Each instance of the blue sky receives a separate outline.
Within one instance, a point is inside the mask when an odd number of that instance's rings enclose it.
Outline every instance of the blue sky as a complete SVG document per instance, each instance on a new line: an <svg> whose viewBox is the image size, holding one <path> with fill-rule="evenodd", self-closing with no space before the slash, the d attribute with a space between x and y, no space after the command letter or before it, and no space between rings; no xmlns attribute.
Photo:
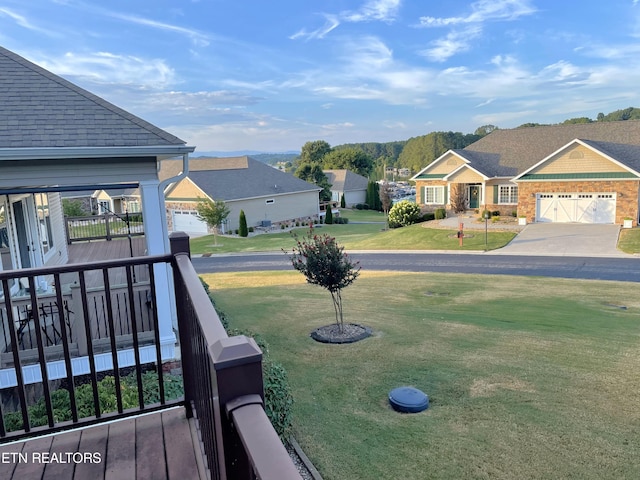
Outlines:
<svg viewBox="0 0 640 480"><path fill-rule="evenodd" d="M0 44L186 140L197 152L250 150L274 152L297 150L307 141L322 139L333 145L356 142L404 140L434 131L473 132L478 126L490 124L506 129L527 122L552 123L573 117L596 115L631 106L640 107L640 0L480 0L476 1L378 0L152 0L0 0Z"/></svg>

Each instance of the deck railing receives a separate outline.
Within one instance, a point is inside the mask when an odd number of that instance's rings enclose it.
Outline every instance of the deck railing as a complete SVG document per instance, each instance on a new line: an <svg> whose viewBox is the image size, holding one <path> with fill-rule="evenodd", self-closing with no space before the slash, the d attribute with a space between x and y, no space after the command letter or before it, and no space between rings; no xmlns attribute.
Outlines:
<svg viewBox="0 0 640 480"><path fill-rule="evenodd" d="M253 339L244 336L228 337L226 332L190 261L188 235L172 234L172 252L174 256L174 280L177 298L184 299L178 303L178 312L187 415L195 418L198 425L204 454L211 478L225 480L249 480L255 478L266 480L285 480L301 478L281 441L269 421L264 409L264 394L262 372L262 353Z"/></svg>
<svg viewBox="0 0 640 480"><path fill-rule="evenodd" d="M267 418L263 405L262 353L253 339L242 336L229 338L190 260L188 236L174 233L171 240L172 254L34 269L0 272L0 341L6 337L0 367L0 443L21 438L138 414L182 404L198 429L209 476L216 480L284 480L300 478L284 446ZM168 398L165 385L170 379L163 374L163 345L160 338L155 272L157 264L172 265L184 387L184 398ZM105 408L99 383L104 375L110 375L111 394L115 396L115 404ZM153 376L158 400L153 403L145 402L143 377ZM90 406L81 411L79 393L82 382L90 385ZM67 396L68 408L63 412L58 402L62 398L56 388ZM36 416L33 406L37 397L44 415ZM133 387L135 401L128 395L126 404L123 392ZM25 346L26 334L33 339Z"/></svg>
<svg viewBox="0 0 640 480"><path fill-rule="evenodd" d="M131 236L138 236L144 234L142 213L120 214L106 213L108 214L77 217L65 217L65 227L68 245L74 242L93 240L105 240L109 241L115 238L121 238Z"/></svg>
<svg viewBox="0 0 640 480"><path fill-rule="evenodd" d="M164 393L162 347L159 336L158 312L153 307L155 293L154 264L171 264L172 256L165 255L13 271L0 272L0 326L4 352L0 357L0 440L16 439L36 432L42 433L163 408L170 404L183 403L182 399L169 400ZM143 376L144 372L155 372L158 401L148 405L144 400ZM106 374L113 378L112 393L115 397L115 408L106 407L100 397L99 382ZM129 386L137 391L138 402L135 407L123 403L124 375L128 371L136 380L126 379ZM81 413L78 407L78 394L81 383L91 384L92 404ZM133 269L146 269L148 281L136 284L133 273ZM139 298L141 291L151 306L143 319ZM101 277L101 288L89 288L87 278ZM37 398L47 414L37 417L33 406ZM112 278L126 278L125 285L111 286ZM66 396L69 408L61 412L58 402ZM100 310L95 307L96 298L100 299ZM54 395L54 390L65 390Z"/></svg>

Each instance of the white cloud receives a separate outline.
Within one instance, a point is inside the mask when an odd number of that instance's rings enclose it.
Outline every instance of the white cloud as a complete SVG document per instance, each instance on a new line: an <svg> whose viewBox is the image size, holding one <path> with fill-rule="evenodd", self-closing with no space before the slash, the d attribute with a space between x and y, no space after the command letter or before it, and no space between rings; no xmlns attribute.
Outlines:
<svg viewBox="0 0 640 480"><path fill-rule="evenodd" d="M381 21L390 23L390 22L394 21L401 4L401 0L370 0L361 7L358 11L352 12L348 11L342 12L340 16L346 21L351 22Z"/></svg>
<svg viewBox="0 0 640 480"><path fill-rule="evenodd" d="M343 11L338 14L333 14L323 13L322 15L326 20L323 26L314 30L309 31L305 28L300 29L299 31L288 37L293 40L302 39L306 40L323 39L328 34L339 26L343 22L360 23L358 22L380 21L390 23L394 21L401 4L401 0L369 0L359 9L355 11Z"/></svg>
<svg viewBox="0 0 640 480"><path fill-rule="evenodd" d="M444 37L431 42L432 47L424 50L419 53L431 61L442 62L459 53L467 51L471 48L471 41L481 35L482 29L478 26L469 27L462 31L451 32Z"/></svg>
<svg viewBox="0 0 640 480"><path fill-rule="evenodd" d="M302 29L288 38L295 40L301 38L306 40L319 39L323 38L330 32L339 26L340 22L336 16L332 15L325 14L324 16L326 20L325 24L321 27L308 33L307 29Z"/></svg>
<svg viewBox="0 0 640 480"><path fill-rule="evenodd" d="M439 18L427 16L420 17L420 25L426 27L444 27L462 24L477 23L483 23L490 20L496 20L509 21L525 15L529 15L537 11L531 4L530 0L480 0L471 5L472 12L465 16Z"/></svg>
<svg viewBox="0 0 640 480"><path fill-rule="evenodd" d="M49 36L56 36L54 32L36 26L29 21L25 16L21 15L10 9L2 7L0 7L0 17L4 17L9 18L15 22L19 26L32 31L45 34Z"/></svg>
<svg viewBox="0 0 640 480"><path fill-rule="evenodd" d="M126 55L121 55L105 52L99 52L84 54L77 54L69 52L59 58L51 57L43 58L39 55L29 55L30 59L44 68L62 76L78 78L85 82L101 85L127 85L146 90L154 90L163 89L176 82L174 70L166 64L164 60L143 58Z"/></svg>
<svg viewBox="0 0 640 480"><path fill-rule="evenodd" d="M153 20L133 15L122 14L115 12L105 12L107 15L127 22L141 25L161 30L173 32L187 37L197 46L202 47L209 46L210 40L208 36L194 29L190 29Z"/></svg>

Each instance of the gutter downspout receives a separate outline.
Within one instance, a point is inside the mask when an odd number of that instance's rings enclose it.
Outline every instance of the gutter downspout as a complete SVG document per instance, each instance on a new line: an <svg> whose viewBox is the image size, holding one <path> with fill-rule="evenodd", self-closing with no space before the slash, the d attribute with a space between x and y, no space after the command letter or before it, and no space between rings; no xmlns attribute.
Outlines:
<svg viewBox="0 0 640 480"><path fill-rule="evenodd" d="M189 158L188 153L182 154L183 160L183 167L181 172L177 175L160 182L158 186L158 194L160 210L165 216L165 221L161 222L162 228L162 233L165 253L169 253L170 249L168 227L166 216L165 196L164 191L169 185L185 178L189 172L189 166L188 162ZM167 280L169 287L170 303L170 314L174 333L178 331L178 323L175 293L175 288L173 278L170 267L167 265L166 271L167 273ZM175 350L176 358L180 359L180 347ZM159 162L158 168L161 167Z"/></svg>
<svg viewBox="0 0 640 480"><path fill-rule="evenodd" d="M171 184L179 181L185 178L189 172L189 153L182 154L183 160L183 167L181 172L175 176L161 181L158 186L158 191L160 202L160 211L164 213L166 218L165 194L164 193L165 189ZM166 220L162 224L163 241L165 249L165 253L169 253L170 251L168 227Z"/></svg>

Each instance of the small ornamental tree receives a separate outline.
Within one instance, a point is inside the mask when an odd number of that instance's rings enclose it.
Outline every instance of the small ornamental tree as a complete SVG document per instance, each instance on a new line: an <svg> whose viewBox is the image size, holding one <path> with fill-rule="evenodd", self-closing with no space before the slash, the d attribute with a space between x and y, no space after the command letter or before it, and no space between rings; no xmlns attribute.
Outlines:
<svg viewBox="0 0 640 480"><path fill-rule="evenodd" d="M394 228L407 226L415 223L421 218L421 212L420 208L416 203L406 200L402 200L391 207L388 218L390 227Z"/></svg>
<svg viewBox="0 0 640 480"><path fill-rule="evenodd" d="M246 216L243 210L241 210L239 216L239 235L242 237L247 237L248 235L248 230Z"/></svg>
<svg viewBox="0 0 640 480"><path fill-rule="evenodd" d="M344 194L341 195L340 203L340 207L344 209L345 207L346 209L346 203Z"/></svg>
<svg viewBox="0 0 640 480"><path fill-rule="evenodd" d="M63 199L62 201L63 211L64 215L69 217L80 216L84 216L88 215L84 209L81 201L77 200Z"/></svg>
<svg viewBox="0 0 640 480"><path fill-rule="evenodd" d="M379 194L382 211L386 214L388 214L391 207L393 203L391 186L386 181L381 184L379 191Z"/></svg>
<svg viewBox="0 0 640 480"><path fill-rule="evenodd" d="M333 224L333 218L332 209L332 205L330 204L328 204L326 208L325 223L326 224Z"/></svg>
<svg viewBox="0 0 640 480"><path fill-rule="evenodd" d="M333 301L336 324L341 334L344 330L343 309L341 293L343 289L352 284L359 275L360 269L358 262L352 262L344 251L344 247L338 245L335 238L327 234L319 235L310 230L309 234L301 240L297 241L289 258L294 269L304 274L309 284L321 286L329 291Z"/></svg>
<svg viewBox="0 0 640 480"><path fill-rule="evenodd" d="M196 208L197 212L199 218L207 223L206 224L214 229L214 244L217 244L217 237L216 235L219 227L226 219L230 213L229 209L222 200L212 200L199 198Z"/></svg>

